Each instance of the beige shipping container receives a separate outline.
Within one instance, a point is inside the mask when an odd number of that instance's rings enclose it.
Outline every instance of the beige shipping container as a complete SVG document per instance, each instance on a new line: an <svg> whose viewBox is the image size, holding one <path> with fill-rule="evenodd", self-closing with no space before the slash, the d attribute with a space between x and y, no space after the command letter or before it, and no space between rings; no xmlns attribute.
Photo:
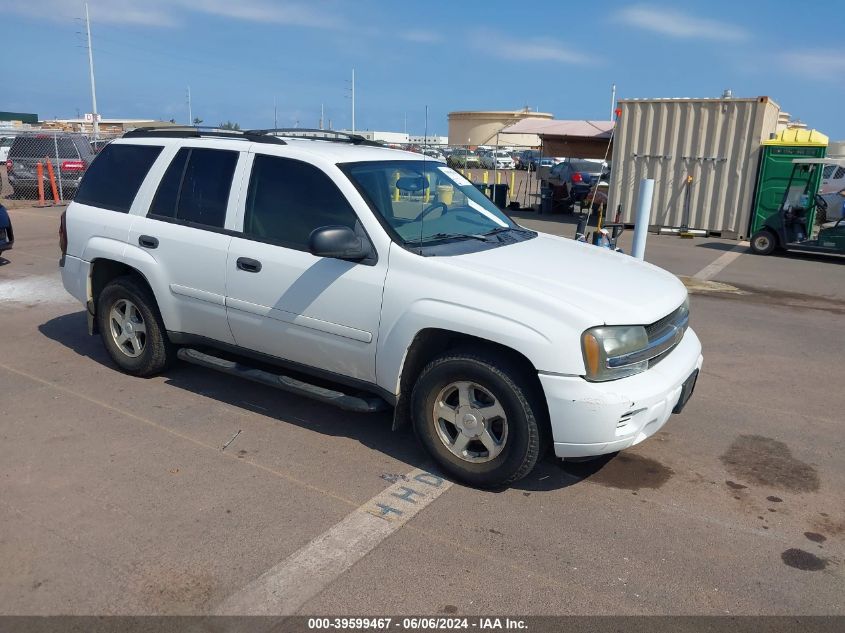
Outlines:
<svg viewBox="0 0 845 633"><path fill-rule="evenodd" d="M702 229L730 238L747 238L762 142L776 131L780 107L766 96L756 98L676 99L631 99L618 101L621 112L613 139L612 170L608 206L610 218L621 203L623 222L633 222L640 180L648 178L655 179L654 195L649 223L651 228L678 227L685 223L687 190L689 186L689 215L687 223L690 229Z"/></svg>

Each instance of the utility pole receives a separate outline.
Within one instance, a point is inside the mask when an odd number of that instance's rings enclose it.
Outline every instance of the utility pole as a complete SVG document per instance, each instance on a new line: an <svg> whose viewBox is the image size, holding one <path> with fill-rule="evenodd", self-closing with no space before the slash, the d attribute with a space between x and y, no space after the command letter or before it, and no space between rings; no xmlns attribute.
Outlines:
<svg viewBox="0 0 845 633"><path fill-rule="evenodd" d="M94 141L98 140L99 132L98 110L97 106L95 82L92 45L89 13L87 1L85 7L86 25L88 49L89 70L92 98L93 131Z"/></svg>
<svg viewBox="0 0 845 633"><path fill-rule="evenodd" d="M355 70L353 67L352 72L351 93L352 109L352 134L355 134Z"/></svg>
<svg viewBox="0 0 845 633"><path fill-rule="evenodd" d="M274 123L273 127L274 129L278 129L277 118L277 105L276 98L274 95Z"/></svg>
<svg viewBox="0 0 845 633"><path fill-rule="evenodd" d="M189 126L193 125L192 107L191 100L191 95L190 86L188 86L186 92L187 103L188 113L188 124Z"/></svg>
<svg viewBox="0 0 845 633"><path fill-rule="evenodd" d="M319 129L322 130L324 129L324 104L321 103L321 113L319 123Z"/></svg>

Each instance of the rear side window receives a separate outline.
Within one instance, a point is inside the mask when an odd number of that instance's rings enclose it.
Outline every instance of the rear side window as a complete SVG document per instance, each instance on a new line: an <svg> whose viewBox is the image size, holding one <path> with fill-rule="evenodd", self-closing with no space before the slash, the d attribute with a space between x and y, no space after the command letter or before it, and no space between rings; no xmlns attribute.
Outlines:
<svg viewBox="0 0 845 633"><path fill-rule="evenodd" d="M212 227L222 228L225 222L226 210L233 177L239 152L223 150L195 148L183 148L176 155L164 175L149 211L150 216L175 220Z"/></svg>
<svg viewBox="0 0 845 633"><path fill-rule="evenodd" d="M317 228L327 226L344 226L354 229L357 217L347 200L328 175L316 167L300 161L264 155L255 155L246 204L243 232L246 236L268 241L299 250L307 250L311 232Z"/></svg>
<svg viewBox="0 0 845 633"><path fill-rule="evenodd" d="M73 138L67 136L29 135L20 135L15 138L10 150L9 158L42 158L46 157L55 158L58 153L58 158L79 159L80 155L74 143Z"/></svg>
<svg viewBox="0 0 845 633"><path fill-rule="evenodd" d="M144 179L163 148L159 146L145 145L111 144L104 149L91 164L85 174L75 197L76 202L111 210L127 213Z"/></svg>

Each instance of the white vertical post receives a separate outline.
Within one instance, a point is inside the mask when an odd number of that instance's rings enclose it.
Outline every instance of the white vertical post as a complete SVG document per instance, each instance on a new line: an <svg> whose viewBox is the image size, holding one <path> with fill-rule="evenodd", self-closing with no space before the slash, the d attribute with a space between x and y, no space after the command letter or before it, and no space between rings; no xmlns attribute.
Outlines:
<svg viewBox="0 0 845 633"><path fill-rule="evenodd" d="M645 248L653 196L655 179L643 179L640 183L637 202L632 250L632 255L636 258L644 260Z"/></svg>
<svg viewBox="0 0 845 633"><path fill-rule="evenodd" d="M98 112L96 96L93 57L91 35L89 12L87 1L85 7L86 24L88 51L90 84L91 85L93 117L93 129L94 141L98 140L99 129Z"/></svg>
<svg viewBox="0 0 845 633"><path fill-rule="evenodd" d="M186 91L187 105L189 118L188 125L191 126L193 125L192 109L191 96L190 86L188 86Z"/></svg>
<svg viewBox="0 0 845 633"><path fill-rule="evenodd" d="M611 100L610 117L609 121L614 121L615 112L616 96L616 85L615 82L612 86Z"/></svg>
<svg viewBox="0 0 845 633"><path fill-rule="evenodd" d="M355 70L353 67L352 72L351 93L352 109L351 113L352 115L352 134L355 134L355 74Z"/></svg>

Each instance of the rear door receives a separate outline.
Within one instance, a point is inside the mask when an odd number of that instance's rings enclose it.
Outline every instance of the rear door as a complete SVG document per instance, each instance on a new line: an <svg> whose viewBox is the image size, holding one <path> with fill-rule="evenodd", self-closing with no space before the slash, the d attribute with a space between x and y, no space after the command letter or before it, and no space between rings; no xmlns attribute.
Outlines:
<svg viewBox="0 0 845 633"><path fill-rule="evenodd" d="M239 163L246 155L230 142L220 141L195 146L185 144L178 148L163 175L145 215L137 217L130 230L128 257L134 252L139 259L148 257L155 260L154 274L162 276L153 285L167 295L158 298L168 331L199 336L226 343L234 342L227 323L225 304L225 266L231 236L227 228L227 217L231 218L238 187L233 185L240 168Z"/></svg>
<svg viewBox="0 0 845 633"><path fill-rule="evenodd" d="M285 157L257 154L254 158L238 225L239 235L232 238L226 270L226 283L229 323L236 342L240 346L292 362L367 382L375 382L375 351L387 263L387 252L368 262L354 262L314 256L308 250L309 236L314 229L325 226L347 226L366 236L355 212L344 194L327 173L313 164Z"/></svg>

